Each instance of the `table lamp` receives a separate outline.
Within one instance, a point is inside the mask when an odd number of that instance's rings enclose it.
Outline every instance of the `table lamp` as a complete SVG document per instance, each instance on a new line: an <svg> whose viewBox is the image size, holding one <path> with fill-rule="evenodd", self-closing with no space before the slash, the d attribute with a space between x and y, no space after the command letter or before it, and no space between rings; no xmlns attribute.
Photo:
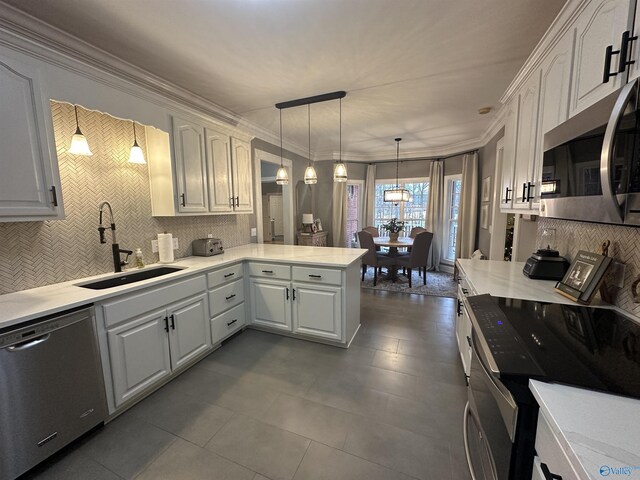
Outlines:
<svg viewBox="0 0 640 480"><path fill-rule="evenodd" d="M304 232L307 233L312 233L312 228L311 226L314 222L313 218L313 214L309 213L306 213L302 215L302 223L304 227Z"/></svg>

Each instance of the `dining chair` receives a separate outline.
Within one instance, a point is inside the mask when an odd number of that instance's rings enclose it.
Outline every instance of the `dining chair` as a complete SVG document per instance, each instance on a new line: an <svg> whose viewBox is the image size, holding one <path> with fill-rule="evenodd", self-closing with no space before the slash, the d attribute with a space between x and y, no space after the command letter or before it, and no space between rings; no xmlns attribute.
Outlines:
<svg viewBox="0 0 640 480"><path fill-rule="evenodd" d="M363 228L363 231L369 232L372 236L373 237L378 237L380 236L378 227L372 226L368 226ZM375 246L375 250L377 251L381 251L381 247L379 246Z"/></svg>
<svg viewBox="0 0 640 480"><path fill-rule="evenodd" d="M426 285L426 269L429 251L433 237L433 233L426 231L417 234L413 242L411 253L408 255L396 257L396 264L408 270L409 288L412 288L412 269L417 268L421 269L423 280L423 285Z"/></svg>
<svg viewBox="0 0 640 480"><path fill-rule="evenodd" d="M421 227L413 227L410 232L409 237L413 239L417 236L416 235L422 232L426 232L427 231L425 228ZM399 255L401 256L410 254L412 250L412 247L408 247L405 252L400 253ZM422 270L419 271L419 276L422 276ZM403 274L406 274L406 271L404 267L403 270Z"/></svg>
<svg viewBox="0 0 640 480"><path fill-rule="evenodd" d="M380 268L383 266L392 267L395 263L395 259L376 252L372 234L364 230L357 233L360 244L360 247L367 250L367 252L362 258L362 281L364 281L365 274L369 265L374 268L374 281L373 285L377 286L377 276Z"/></svg>

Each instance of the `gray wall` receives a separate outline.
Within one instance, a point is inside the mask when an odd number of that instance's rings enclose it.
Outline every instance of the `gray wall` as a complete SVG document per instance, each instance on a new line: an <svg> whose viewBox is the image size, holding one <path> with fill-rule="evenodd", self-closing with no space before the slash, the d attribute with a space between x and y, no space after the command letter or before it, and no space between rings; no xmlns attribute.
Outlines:
<svg viewBox="0 0 640 480"><path fill-rule="evenodd" d="M490 230L481 228L480 223L480 214L482 202L481 200L482 190L482 182L485 177L490 177L490 191L493 192L497 185L495 175L496 159L497 143L504 135L504 127L483 147L479 151L478 199L478 210L476 244L476 248L481 250L485 255L489 255L491 236ZM493 209L492 201L494 199L492 194L489 204L489 210Z"/></svg>

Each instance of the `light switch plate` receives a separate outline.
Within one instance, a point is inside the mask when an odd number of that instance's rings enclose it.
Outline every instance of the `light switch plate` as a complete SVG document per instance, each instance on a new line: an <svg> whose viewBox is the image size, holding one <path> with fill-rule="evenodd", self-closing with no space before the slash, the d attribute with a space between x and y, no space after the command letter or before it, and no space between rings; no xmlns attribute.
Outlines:
<svg viewBox="0 0 640 480"><path fill-rule="evenodd" d="M253 227L255 228L251 228L251 236L253 237L257 236L257 228Z"/></svg>
<svg viewBox="0 0 640 480"><path fill-rule="evenodd" d="M179 245L178 238L173 238L173 248L174 250L179 249Z"/></svg>
<svg viewBox="0 0 640 480"><path fill-rule="evenodd" d="M209 233L207 236L207 238L213 238L213 234Z"/></svg>
<svg viewBox="0 0 640 480"><path fill-rule="evenodd" d="M157 253L158 251L158 242L157 240L153 240L151 241L152 247L152 251L153 253Z"/></svg>

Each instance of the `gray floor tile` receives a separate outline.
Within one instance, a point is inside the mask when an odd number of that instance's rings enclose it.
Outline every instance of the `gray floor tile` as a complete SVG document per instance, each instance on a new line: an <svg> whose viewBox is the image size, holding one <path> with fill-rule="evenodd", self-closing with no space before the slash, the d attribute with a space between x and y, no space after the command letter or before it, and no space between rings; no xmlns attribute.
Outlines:
<svg viewBox="0 0 640 480"><path fill-rule="evenodd" d="M342 448L346 438L348 427L352 421L353 415L338 409L297 397L282 394L276 400L264 416L263 421L280 428L303 436L337 448Z"/></svg>
<svg viewBox="0 0 640 480"><path fill-rule="evenodd" d="M173 389L163 388L130 410L130 414L159 427L190 442L203 447L213 436L233 415L232 411L181 393Z"/></svg>
<svg viewBox="0 0 640 480"><path fill-rule="evenodd" d="M54 457L49 461L42 464L21 479L24 480L36 479L41 480L121 480L121 477L117 475L96 461L76 450L71 450Z"/></svg>
<svg viewBox="0 0 640 480"><path fill-rule="evenodd" d="M164 454L151 463L136 480L210 480L214 478L218 480L253 480L255 472L250 470L220 456L215 453L192 444L179 438Z"/></svg>
<svg viewBox="0 0 640 480"><path fill-rule="evenodd" d="M303 437L245 416L238 415L231 419L212 439L207 445L206 448L268 477L273 480L288 480L292 479L310 443L309 439Z"/></svg>
<svg viewBox="0 0 640 480"><path fill-rule="evenodd" d="M267 477L258 473L256 473L253 479L254 480L272 480Z"/></svg>
<svg viewBox="0 0 640 480"><path fill-rule="evenodd" d="M398 348L399 339L395 338L382 336L363 332L359 332L351 345L355 345L365 347L396 353Z"/></svg>
<svg viewBox="0 0 640 480"><path fill-rule="evenodd" d="M126 413L107 425L90 437L79 449L81 453L85 454L125 479L131 479L144 470L148 465L165 451L176 440L175 436L159 428Z"/></svg>
<svg viewBox="0 0 640 480"><path fill-rule="evenodd" d="M393 371L380 368L372 367L369 371L366 380L366 386L376 390L395 395L407 397L414 397L416 393L417 377L403 373Z"/></svg>
<svg viewBox="0 0 640 480"><path fill-rule="evenodd" d="M372 416L377 416L383 411L389 395L383 392L378 391L353 382L349 381L348 377L340 378L329 378L319 379L309 390L305 397L310 400L359 415Z"/></svg>
<svg viewBox="0 0 640 480"><path fill-rule="evenodd" d="M400 340L397 352L399 354L408 355L430 360L452 363L461 362L453 341L449 341L447 336L447 341L440 344L421 340L415 340L411 341L405 340Z"/></svg>
<svg viewBox="0 0 640 480"><path fill-rule="evenodd" d="M312 442L293 480L339 480L343 479L354 480L410 480L410 478L398 472L338 450L316 442Z"/></svg>
<svg viewBox="0 0 640 480"><path fill-rule="evenodd" d="M409 431L389 425L373 422L369 420L360 420L352 424L348 434L344 451L419 479L428 480L451 480L450 454L448 442L419 435Z"/></svg>

